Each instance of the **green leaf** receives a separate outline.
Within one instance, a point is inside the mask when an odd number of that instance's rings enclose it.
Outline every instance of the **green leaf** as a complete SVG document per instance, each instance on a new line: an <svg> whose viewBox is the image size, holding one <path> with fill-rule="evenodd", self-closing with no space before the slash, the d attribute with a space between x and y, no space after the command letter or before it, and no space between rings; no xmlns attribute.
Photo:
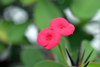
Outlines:
<svg viewBox="0 0 100 67"><path fill-rule="evenodd" d="M67 48L70 53L72 52L71 48L70 43L67 37L64 37L62 36L64 42L62 43L64 43L66 48ZM66 51L65 50L65 52L66 52Z"/></svg>
<svg viewBox="0 0 100 67"><path fill-rule="evenodd" d="M71 10L73 14L77 17L81 19L89 19L93 17L95 15L97 11L100 7L100 0L77 0L73 1L73 2L70 7Z"/></svg>
<svg viewBox="0 0 100 67"><path fill-rule="evenodd" d="M22 63L26 66L30 66L33 67L34 65L35 64L41 60L45 59L44 58L44 56L41 52L41 51L38 50L38 49L30 47L26 47L23 51L22 49L21 55L21 59Z"/></svg>
<svg viewBox="0 0 100 67"><path fill-rule="evenodd" d="M62 63L62 64L66 65L66 64L60 51L58 45L56 47L52 49L52 51L55 57L57 58L58 62ZM67 42L66 38L62 37L61 38L60 43L62 48L65 55L66 57L65 45L67 46L68 46L68 44L66 45L66 40ZM67 61L67 56L66 59ZM69 49L70 49L70 48L69 47Z"/></svg>
<svg viewBox="0 0 100 67"><path fill-rule="evenodd" d="M94 62L99 62L100 64L100 54L98 54L97 57L98 59Z"/></svg>
<svg viewBox="0 0 100 67"><path fill-rule="evenodd" d="M19 1L26 5L29 5L37 1L38 0L21 0Z"/></svg>
<svg viewBox="0 0 100 67"><path fill-rule="evenodd" d="M7 44L7 43L12 42L10 43L18 44L23 42L27 42L27 39L24 38L24 34L26 30L26 29L30 22L27 22L23 24L18 25L14 25L12 22L2 21L2 23L0 25L0 41L1 41Z"/></svg>
<svg viewBox="0 0 100 67"><path fill-rule="evenodd" d="M100 63L92 62L88 64L87 67L100 67ZM84 65L82 66L84 67Z"/></svg>
<svg viewBox="0 0 100 67"><path fill-rule="evenodd" d="M53 61L45 60L47 61L42 61L36 64L34 67L63 67L65 66L61 64Z"/></svg>
<svg viewBox="0 0 100 67"><path fill-rule="evenodd" d="M100 67L100 63L99 63L93 62L95 63L89 63L87 67Z"/></svg>
<svg viewBox="0 0 100 67"><path fill-rule="evenodd" d="M90 41L84 40L82 42L82 54L85 48L85 55L84 53L83 63L89 55L92 50L94 49L94 50L89 59L87 62L89 61L93 61L91 60L95 59L96 55L97 57L97 52L96 51L91 45L89 42Z"/></svg>
<svg viewBox="0 0 100 67"><path fill-rule="evenodd" d="M53 19L58 17L62 17L62 14L61 14L59 9L52 3L49 2L45 0L40 0L36 3L34 11L35 16L34 20L35 18L35 22L39 29L41 30L45 28L49 28L50 26L49 27L49 22ZM41 7L41 8L40 9L40 7Z"/></svg>
<svg viewBox="0 0 100 67"><path fill-rule="evenodd" d="M17 0L0 0L1 4L6 5L8 5L14 2L15 1Z"/></svg>
<svg viewBox="0 0 100 67"><path fill-rule="evenodd" d="M25 30L26 32L27 26L28 26L30 22L26 22L26 23L18 25L13 25L11 29L9 31L7 35L10 42L12 42L16 43L20 41L21 41L21 40L24 36Z"/></svg>

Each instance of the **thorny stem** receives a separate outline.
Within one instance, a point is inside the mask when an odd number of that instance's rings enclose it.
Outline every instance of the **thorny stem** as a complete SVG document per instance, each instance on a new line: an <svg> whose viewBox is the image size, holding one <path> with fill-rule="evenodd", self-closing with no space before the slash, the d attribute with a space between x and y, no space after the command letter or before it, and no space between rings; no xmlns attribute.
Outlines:
<svg viewBox="0 0 100 67"><path fill-rule="evenodd" d="M58 45L61 53L65 62L67 66L69 66L67 62L67 60L61 47L60 42Z"/></svg>

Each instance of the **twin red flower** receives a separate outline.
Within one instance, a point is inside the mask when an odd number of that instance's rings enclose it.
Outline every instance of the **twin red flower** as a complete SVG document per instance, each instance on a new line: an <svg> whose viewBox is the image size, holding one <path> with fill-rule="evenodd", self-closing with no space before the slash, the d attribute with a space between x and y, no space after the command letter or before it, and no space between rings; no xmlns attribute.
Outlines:
<svg viewBox="0 0 100 67"><path fill-rule="evenodd" d="M50 28L46 28L41 31L38 35L37 41L39 45L43 46L47 49L51 49L55 47L60 41L61 37L61 35L66 36L73 34L73 33L75 29L76 28L65 19L63 18L56 18L50 21L50 25L51 29Z"/></svg>

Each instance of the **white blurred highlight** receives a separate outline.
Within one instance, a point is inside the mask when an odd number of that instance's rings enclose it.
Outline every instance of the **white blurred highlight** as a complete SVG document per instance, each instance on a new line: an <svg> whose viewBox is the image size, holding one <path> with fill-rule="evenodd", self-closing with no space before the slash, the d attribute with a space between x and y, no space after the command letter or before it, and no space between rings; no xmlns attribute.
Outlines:
<svg viewBox="0 0 100 67"><path fill-rule="evenodd" d="M33 43L37 41L38 30L36 26L34 24L30 24L27 29L25 33L25 35L30 42Z"/></svg>
<svg viewBox="0 0 100 67"><path fill-rule="evenodd" d="M3 15L6 20L8 21L12 21L16 24L20 24L25 23L28 19L28 13L24 10L21 8L14 6L10 6L8 7L4 10L4 11Z"/></svg>
<svg viewBox="0 0 100 67"><path fill-rule="evenodd" d="M100 23L98 22L99 23L95 22L90 23L86 24L85 28L84 26L84 31L85 31L89 34L95 35L100 33Z"/></svg>
<svg viewBox="0 0 100 67"><path fill-rule="evenodd" d="M98 35L95 35L93 40L90 42L95 49L99 52L100 52L100 34L96 34Z"/></svg>
<svg viewBox="0 0 100 67"><path fill-rule="evenodd" d="M95 15L91 20L92 21L100 21L100 8Z"/></svg>
<svg viewBox="0 0 100 67"><path fill-rule="evenodd" d="M77 24L81 21L76 17L74 16L69 8L66 8L64 11L65 14L68 19L68 21L69 21L74 24Z"/></svg>
<svg viewBox="0 0 100 67"><path fill-rule="evenodd" d="M85 28L84 26L84 31L85 31L89 34L93 35L94 39L93 37L93 40L90 41L91 45L99 52L100 52L100 23L98 22L94 22L86 24Z"/></svg>

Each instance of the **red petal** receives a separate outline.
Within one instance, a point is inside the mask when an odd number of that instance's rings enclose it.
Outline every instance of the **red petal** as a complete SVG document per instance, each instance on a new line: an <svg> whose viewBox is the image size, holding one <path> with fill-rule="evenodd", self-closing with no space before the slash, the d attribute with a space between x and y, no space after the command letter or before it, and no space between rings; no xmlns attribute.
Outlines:
<svg viewBox="0 0 100 67"><path fill-rule="evenodd" d="M37 43L42 46L44 46L48 44L48 40L47 42L46 37L45 35L38 34Z"/></svg>
<svg viewBox="0 0 100 67"><path fill-rule="evenodd" d="M52 40L50 41L49 42L46 46L43 46L47 49L51 49L55 47L60 41L61 37L59 33L57 31L53 30L52 35Z"/></svg>
<svg viewBox="0 0 100 67"><path fill-rule="evenodd" d="M66 26L65 27L69 25L69 23L66 19L62 18L56 18L50 21L50 27L53 29L58 29L59 28L59 24L60 25Z"/></svg>
<svg viewBox="0 0 100 67"><path fill-rule="evenodd" d="M53 48L59 43L61 38L60 34L56 31L49 28L46 28L42 30L38 35L37 41L39 45L40 44L42 47L43 45L46 49L50 49ZM49 41L45 38L49 35L53 36L51 37L53 38Z"/></svg>
<svg viewBox="0 0 100 67"><path fill-rule="evenodd" d="M44 48L49 49L51 49L55 47L58 43L59 42L54 41L52 42L48 42L50 43L46 46L44 46Z"/></svg>
<svg viewBox="0 0 100 67"><path fill-rule="evenodd" d="M61 35L65 36L69 36L69 35L73 34L73 33L75 29L74 25L70 24L64 29L56 29L56 31L58 31Z"/></svg>
<svg viewBox="0 0 100 67"><path fill-rule="evenodd" d="M37 39L37 43L42 46L46 46L48 43L47 39L46 41L46 36L51 32L52 34L52 30L50 28L46 28L42 30L38 35Z"/></svg>

